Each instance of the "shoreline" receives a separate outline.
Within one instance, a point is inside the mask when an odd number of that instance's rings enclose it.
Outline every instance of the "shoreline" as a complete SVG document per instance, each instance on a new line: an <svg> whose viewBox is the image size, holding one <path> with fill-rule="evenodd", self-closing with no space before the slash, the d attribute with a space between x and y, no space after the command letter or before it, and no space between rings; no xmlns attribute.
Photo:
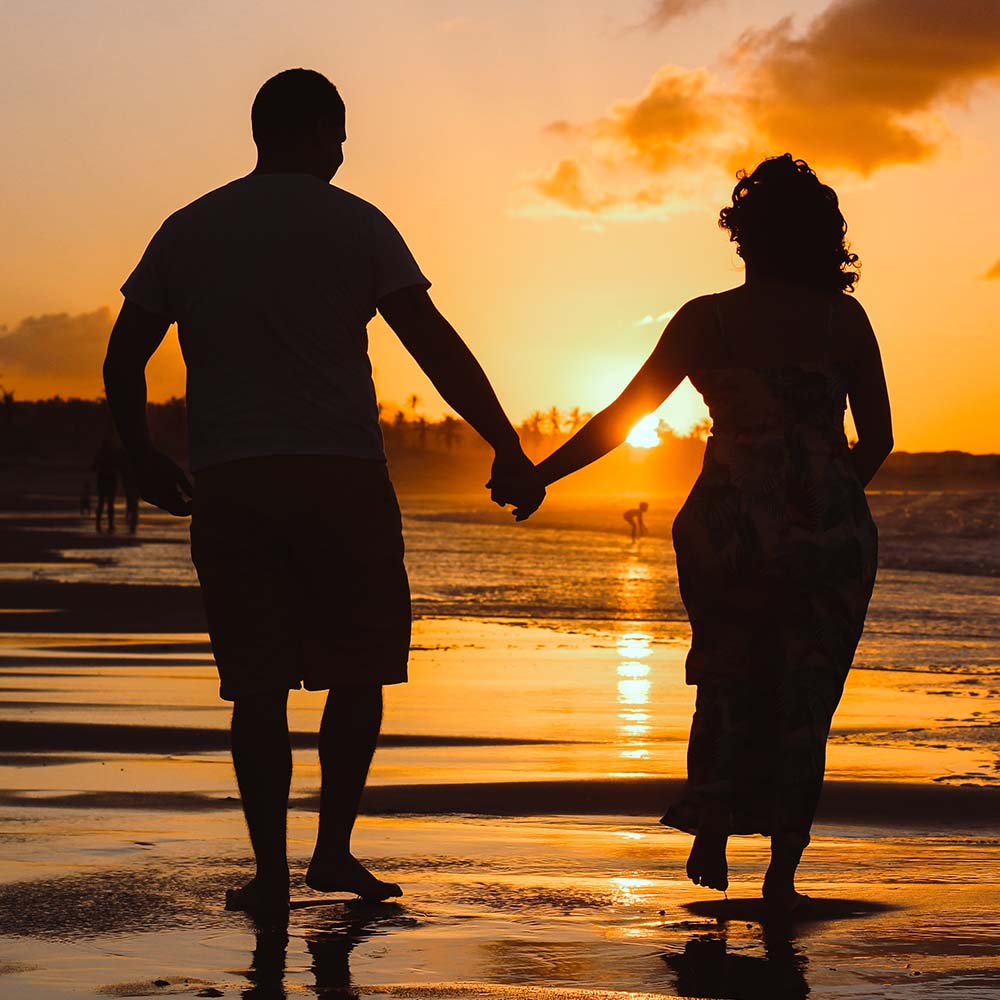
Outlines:
<svg viewBox="0 0 1000 1000"><path fill-rule="evenodd" d="M360 815L376 817L412 816L445 818L451 816L511 818L516 817L612 816L658 818L668 802L683 793L682 778L564 779L548 781L479 782L432 784L374 784L365 788ZM956 786L886 781L846 780L827 780L816 816L818 826L952 833L965 832L1000 835L1000 789L980 786ZM114 811L134 810L151 811L210 812L240 808L236 796L184 791L86 791L33 793L29 791L0 791L0 808ZM289 809L318 813L319 794L292 794Z"/></svg>

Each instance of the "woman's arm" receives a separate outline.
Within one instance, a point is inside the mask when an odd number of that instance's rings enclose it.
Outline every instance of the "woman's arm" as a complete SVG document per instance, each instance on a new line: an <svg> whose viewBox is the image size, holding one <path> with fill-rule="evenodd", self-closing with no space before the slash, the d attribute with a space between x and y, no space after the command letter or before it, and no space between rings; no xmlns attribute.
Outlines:
<svg viewBox="0 0 1000 1000"><path fill-rule="evenodd" d="M849 381L848 394L851 410L859 439L851 451L851 459L856 475L863 486L867 486L893 448L891 412L884 372L877 339L863 307L854 299L845 299L845 305L852 310L859 336Z"/></svg>
<svg viewBox="0 0 1000 1000"><path fill-rule="evenodd" d="M669 322L652 353L632 380L615 401L597 414L569 440L536 467L535 471L542 484L546 486L594 462L621 444L634 426L641 418L654 410L669 396L690 370L696 336L705 314L707 304L705 299L696 299L684 305Z"/></svg>

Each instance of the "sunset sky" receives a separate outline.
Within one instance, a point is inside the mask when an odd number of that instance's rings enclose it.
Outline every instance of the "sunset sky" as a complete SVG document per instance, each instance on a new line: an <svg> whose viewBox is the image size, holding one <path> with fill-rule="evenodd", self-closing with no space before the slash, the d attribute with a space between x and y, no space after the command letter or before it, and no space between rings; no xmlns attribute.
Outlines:
<svg viewBox="0 0 1000 1000"><path fill-rule="evenodd" d="M433 285L432 296L477 353L514 421L554 405L595 410L610 401L649 353L668 315L687 298L741 282L740 260L715 222L738 167L786 150L806 158L837 188L863 270L858 292L882 341L900 449L1000 451L997 332L1000 328L1000 224L996 176L1000 161L1000 4L993 0L660 0L573 0L314 2L34 1L0 4L0 81L7 141L0 162L0 224L7 247L0 288L0 381L20 397L99 393L99 364L121 283L166 214L253 167L248 108L261 81L287 66L316 67L339 85L348 107L347 160L335 182L377 204L396 222ZM372 353L380 396L390 406L417 392L428 417L443 414L443 404L382 323L372 324ZM152 398L182 393L182 367L173 331L150 370ZM694 390L684 389L665 415L682 431L700 415Z"/></svg>

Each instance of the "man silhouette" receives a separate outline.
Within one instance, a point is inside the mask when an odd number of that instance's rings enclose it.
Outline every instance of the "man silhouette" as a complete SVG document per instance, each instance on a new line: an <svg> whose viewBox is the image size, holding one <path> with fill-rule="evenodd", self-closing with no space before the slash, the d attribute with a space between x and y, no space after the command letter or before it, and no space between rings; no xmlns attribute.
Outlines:
<svg viewBox="0 0 1000 1000"><path fill-rule="evenodd" d="M104 370L108 400L145 500L180 516L192 512L192 546L224 699L233 701L232 754L257 870L248 884L226 894L230 909L287 909L289 880L286 846L287 803L292 766L287 717L288 689L329 690L319 735L322 786L318 837L305 882L317 891L344 891L375 900L401 894L398 886L378 880L350 853L351 834L381 724L383 685L406 681L411 617L398 506L386 472L365 327L378 309L444 398L495 448L494 473L530 481L518 438L476 359L431 301L426 280L397 230L376 207L328 183L343 162L346 109L336 87L316 71L291 68L264 83L252 104L251 123L258 156L255 170L191 203L166 219L123 287L124 301L110 338ZM190 458L194 486L175 463L152 446L145 417L145 365L175 320L186 365ZM536 508L545 492L532 486L518 499L524 509Z"/></svg>
<svg viewBox="0 0 1000 1000"><path fill-rule="evenodd" d="M102 533L102 513L106 511L107 517L107 530L109 534L115 534L115 504L118 481L120 456L109 433L104 440L93 462L97 487L97 499L95 525L96 533Z"/></svg>

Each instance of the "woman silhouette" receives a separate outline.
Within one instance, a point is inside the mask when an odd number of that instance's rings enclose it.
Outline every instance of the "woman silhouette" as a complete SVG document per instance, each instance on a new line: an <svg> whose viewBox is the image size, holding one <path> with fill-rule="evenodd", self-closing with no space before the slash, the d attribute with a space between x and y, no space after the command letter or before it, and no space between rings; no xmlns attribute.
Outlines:
<svg viewBox="0 0 1000 1000"><path fill-rule="evenodd" d="M637 420L657 407L687 375L710 406L713 423L701 474L673 524L680 590L693 627L685 678L698 689L688 751L688 781L684 798L669 809L662 823L695 835L686 870L694 883L722 890L728 887L726 845L729 834L763 833L771 839L771 862L762 885L765 900L784 911L794 909L805 898L795 891L794 875L806 845L823 781L826 739L862 629L875 578L877 536L863 490L893 446L889 402L876 338L863 308L851 297L858 259L845 244L846 225L833 190L820 182L806 163L787 154L766 160L750 174L740 173L731 202L719 215L747 268L742 286L691 300L671 320L650 357L622 394L536 469L545 486L596 460L621 443ZM849 450L843 426L847 399L856 425L858 443ZM502 501L509 484L494 484L494 499Z"/></svg>

